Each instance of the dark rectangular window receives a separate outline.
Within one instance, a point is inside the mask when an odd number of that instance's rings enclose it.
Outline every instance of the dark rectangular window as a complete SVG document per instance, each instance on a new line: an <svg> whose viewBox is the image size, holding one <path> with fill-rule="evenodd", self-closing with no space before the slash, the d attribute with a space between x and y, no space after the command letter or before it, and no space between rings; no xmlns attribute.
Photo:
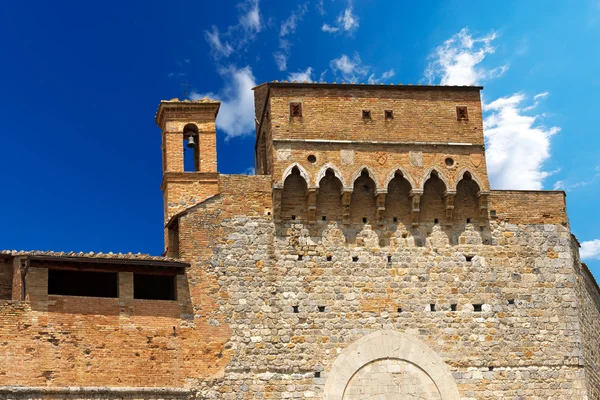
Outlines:
<svg viewBox="0 0 600 400"><path fill-rule="evenodd" d="M142 274L134 273L134 299L163 300L176 300L176 276L172 275L160 275Z"/></svg>
<svg viewBox="0 0 600 400"><path fill-rule="evenodd" d="M118 298L118 273L114 272L99 272L58 270L48 269L48 295L55 295L80 296L114 298Z"/></svg>

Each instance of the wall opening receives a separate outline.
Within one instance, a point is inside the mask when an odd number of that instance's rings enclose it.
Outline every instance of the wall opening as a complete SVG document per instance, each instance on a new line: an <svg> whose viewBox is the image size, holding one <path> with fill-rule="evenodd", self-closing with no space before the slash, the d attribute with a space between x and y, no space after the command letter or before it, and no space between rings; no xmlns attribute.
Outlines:
<svg viewBox="0 0 600 400"><path fill-rule="evenodd" d="M12 286L13 274L12 261L8 260L4 261L0 260L0 300L10 300L12 297Z"/></svg>
<svg viewBox="0 0 600 400"><path fill-rule="evenodd" d="M376 204L375 199L376 187L375 183L371 178L366 170L363 170L354 183L354 188L351 199L350 211L351 221L353 223L367 223L376 219Z"/></svg>
<svg viewBox="0 0 600 400"><path fill-rule="evenodd" d="M184 158L184 171L189 172L196 172L200 171L199 143L199 139L198 130L197 126L193 124L187 124L183 130L183 146Z"/></svg>
<svg viewBox="0 0 600 400"><path fill-rule="evenodd" d="M463 177L457 186L457 191L454 204L455 204L454 214L458 220L466 221L467 224L477 221L478 215L478 205L477 194L479 193L480 189L477 183L473 180L471 174L466 171Z"/></svg>
<svg viewBox="0 0 600 400"><path fill-rule="evenodd" d="M281 207L281 218L284 220L295 219L306 220L307 218L308 210L307 201L307 184L303 177L301 176L298 168L294 167L291 172L291 173L285 180L282 194Z"/></svg>
<svg viewBox="0 0 600 400"><path fill-rule="evenodd" d="M332 170L328 169L324 177L319 181L319 191L317 196L316 209L316 214L321 215L323 221L330 220L335 221L341 219L341 198L342 184L338 178L334 174Z"/></svg>
<svg viewBox="0 0 600 400"><path fill-rule="evenodd" d="M54 295L77 296L113 298L118 298L118 273L114 272L100 272L78 271L48 269L48 295Z"/></svg>
<svg viewBox="0 0 600 400"><path fill-rule="evenodd" d="M421 201L421 212L420 219L423 221L438 223L444 219L445 215L445 207L443 195L446 190L446 187L443 181L438 177L436 172L434 171L431 176L424 185L424 192Z"/></svg>
<svg viewBox="0 0 600 400"><path fill-rule="evenodd" d="M159 275L134 273L134 299L163 300L176 300L176 275Z"/></svg>

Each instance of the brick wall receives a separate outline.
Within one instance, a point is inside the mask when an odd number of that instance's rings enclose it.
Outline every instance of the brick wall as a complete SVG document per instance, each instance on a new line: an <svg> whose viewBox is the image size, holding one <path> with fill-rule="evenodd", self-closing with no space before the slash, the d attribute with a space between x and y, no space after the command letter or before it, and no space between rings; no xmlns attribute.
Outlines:
<svg viewBox="0 0 600 400"><path fill-rule="evenodd" d="M490 194L488 209L496 211L497 218L515 224L535 224L546 223L568 225L568 219L566 211L565 197L565 193L561 191L525 191L495 190Z"/></svg>

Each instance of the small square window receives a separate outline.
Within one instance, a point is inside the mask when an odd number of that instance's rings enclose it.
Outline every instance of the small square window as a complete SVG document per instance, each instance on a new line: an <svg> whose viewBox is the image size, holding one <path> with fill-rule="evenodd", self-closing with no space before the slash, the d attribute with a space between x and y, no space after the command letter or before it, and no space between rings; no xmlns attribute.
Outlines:
<svg viewBox="0 0 600 400"><path fill-rule="evenodd" d="M291 102L290 105L290 117L302 117L302 103L298 102Z"/></svg>
<svg viewBox="0 0 600 400"><path fill-rule="evenodd" d="M468 120L468 114L467 107L465 106L457 106L456 109L457 116L457 120Z"/></svg>
<svg viewBox="0 0 600 400"><path fill-rule="evenodd" d="M385 119L388 120L392 120L394 117L393 110L385 110L384 113Z"/></svg>
<svg viewBox="0 0 600 400"><path fill-rule="evenodd" d="M370 120L372 119L371 115L371 111L369 110L362 110L362 118L365 120Z"/></svg>

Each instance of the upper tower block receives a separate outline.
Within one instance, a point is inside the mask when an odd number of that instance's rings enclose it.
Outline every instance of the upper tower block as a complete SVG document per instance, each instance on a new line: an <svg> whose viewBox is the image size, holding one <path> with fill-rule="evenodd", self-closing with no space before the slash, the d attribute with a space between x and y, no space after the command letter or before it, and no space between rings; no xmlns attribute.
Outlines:
<svg viewBox="0 0 600 400"><path fill-rule="evenodd" d="M444 198L447 219L452 215L454 197L461 181L467 181L461 186L470 185L477 198L483 215L489 186L485 162L482 114L480 96L481 86L426 86L302 83L278 82L274 81L254 87L257 141L255 149L257 174L272 175L275 216L279 215L279 199L283 196L282 204L294 184L305 189L308 200L308 219L312 220L311 210L318 210L317 198L324 179L341 186L342 197L341 206L346 209L353 196L358 196L356 189L370 187L376 200L378 213L385 209L386 195L394 178L403 179L410 195L415 221L420 209L420 197L425 191L425 186L435 186L440 198ZM297 210L293 210L293 216L303 215ZM289 190L283 190L287 179Z"/></svg>
<svg viewBox="0 0 600 400"><path fill-rule="evenodd" d="M155 121L162 131L163 179L161 187L163 191L165 214L165 223L178 212L202 201L218 192L218 182L216 140L216 117L220 106L220 102L204 98L200 100L184 100L174 99L161 101L156 114Z"/></svg>

